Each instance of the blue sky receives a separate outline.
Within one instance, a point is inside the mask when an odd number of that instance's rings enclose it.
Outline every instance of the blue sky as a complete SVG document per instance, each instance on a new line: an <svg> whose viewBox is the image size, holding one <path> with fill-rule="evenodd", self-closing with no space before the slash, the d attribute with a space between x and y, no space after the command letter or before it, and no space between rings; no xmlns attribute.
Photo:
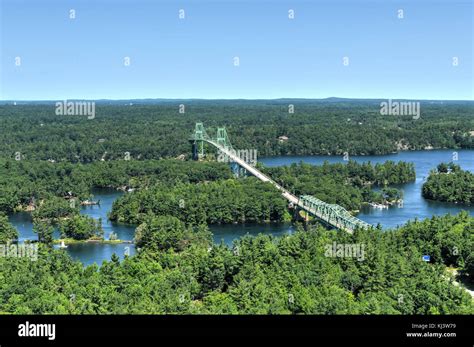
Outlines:
<svg viewBox="0 0 474 347"><path fill-rule="evenodd" d="M471 1L414 0L406 1L376 0L355 1L215 1L75 0L1 0L1 41L0 100L19 100L170 98L311 98L339 97L360 98L454 99L473 100L473 6ZM291 20L287 16L290 9L295 10L295 18ZM76 19L69 19L70 9L75 9ZM179 9L185 10L185 19L179 19ZM397 18L399 8L404 11L404 19ZM124 57L130 57L130 66L124 66ZM234 66L234 56L239 58L241 66ZM349 57L349 65L344 67L343 58ZM453 66L453 57L457 57L459 66ZM16 66L16 57L21 58L21 66Z"/></svg>

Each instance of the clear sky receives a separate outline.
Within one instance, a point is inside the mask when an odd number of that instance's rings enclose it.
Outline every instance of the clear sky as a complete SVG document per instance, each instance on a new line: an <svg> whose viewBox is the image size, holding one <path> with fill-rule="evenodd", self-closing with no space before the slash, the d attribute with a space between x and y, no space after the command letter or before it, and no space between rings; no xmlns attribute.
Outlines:
<svg viewBox="0 0 474 347"><path fill-rule="evenodd" d="M79 0L0 0L1 42L0 100L21 100L171 98L313 98L338 97L361 98L454 99L473 100L473 22L474 14L472 0L421 0L399 1L386 0L278 1L241 1ZM185 19L179 19L179 9L184 9ZM294 10L294 19L289 18L289 9ZM70 19L71 9L75 10L75 19ZM399 9L403 10L403 19L398 19ZM238 57L240 65L235 67L234 57ZM130 66L125 65L126 56L130 58ZM344 66L344 57L348 58L348 65Z"/></svg>

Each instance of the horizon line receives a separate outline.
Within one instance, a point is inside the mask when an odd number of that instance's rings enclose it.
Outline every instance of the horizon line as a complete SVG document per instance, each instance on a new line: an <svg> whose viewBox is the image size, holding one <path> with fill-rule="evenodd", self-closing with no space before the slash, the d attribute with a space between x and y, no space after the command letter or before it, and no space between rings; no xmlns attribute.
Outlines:
<svg viewBox="0 0 474 347"><path fill-rule="evenodd" d="M352 100L365 101L388 100L407 100L416 101L457 102L474 102L474 99L428 99L406 98L390 98L374 97L364 98L338 97L333 96L322 98L290 97L268 98L158 98L121 98L117 99L111 98L99 98L95 99L87 98L69 98L47 99L0 99L0 103L13 102L48 102L71 101L113 101L117 102L122 101L177 101L181 100L198 101L269 101L292 100L311 101L316 100L320 101L329 100Z"/></svg>

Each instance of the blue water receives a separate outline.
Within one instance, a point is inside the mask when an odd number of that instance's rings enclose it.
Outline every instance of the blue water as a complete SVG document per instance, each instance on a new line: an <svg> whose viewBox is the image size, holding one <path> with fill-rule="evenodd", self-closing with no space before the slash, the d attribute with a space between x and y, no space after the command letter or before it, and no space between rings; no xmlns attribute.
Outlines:
<svg viewBox="0 0 474 347"><path fill-rule="evenodd" d="M434 168L441 162L449 162L453 160L453 150L437 150L433 151L412 151L380 156L355 156L350 158L359 162L370 161L374 163L381 163L388 160L414 162L417 177L415 182L396 186L404 191L404 203L402 207L393 207L381 210L365 207L357 217L373 225L379 223L385 228L390 228L402 225L408 220L416 218L422 219L429 218L434 215L455 214L462 210L467 210L474 216L474 206L459 206L455 204L432 202L423 199L421 195L421 187L430 170ZM105 238L108 239L111 232L115 232L120 240L132 240L135 232L135 226L117 224L108 220L107 215L111 209L113 201L124 193L115 190L104 189L93 191L94 200L100 200L100 205L82 207L81 213L88 215L96 219L101 218ZM276 236L292 233L295 229L291 224L277 223L270 224L222 225L210 225L216 244L222 242L230 246L234 240L245 235L256 235L260 233L269 233ZM79 260L86 265L94 263L101 264L103 260L109 260L113 253L117 254L122 260L126 253L131 255L135 254L135 248L133 244L87 244L70 245L66 250L73 258ZM320 165L326 160L331 163L344 162L343 158L338 156L294 156L290 157L279 157L263 158L258 161L268 166L276 166L289 165L293 163L303 162L315 165ZM37 235L32 230L31 214L24 212L9 215L10 221L19 231L21 241L28 239L36 239ZM465 170L474 171L474 150L458 150L458 160L455 162ZM56 229L54 237L59 237L59 233Z"/></svg>
<svg viewBox="0 0 474 347"><path fill-rule="evenodd" d="M86 206L81 206L81 213L97 219L102 218L102 225L105 239L109 239L109 236L112 231L116 233L119 240L132 240L135 232L135 226L122 225L111 222L107 217L107 213L111 210L113 202L123 193L112 189L93 190L94 200L100 200L100 205ZM83 243L79 244L68 245L66 251L70 254L72 258L80 261L86 265L91 264L95 262L100 265L103 260L109 260L114 252L121 260L126 255L132 255L136 252L134 244L125 243L123 244L109 244ZM37 240L37 235L33 230L31 214L26 212L19 212L9 216L9 221L19 230L19 241ZM56 228L54 234L54 238L59 238L60 234Z"/></svg>
<svg viewBox="0 0 474 347"><path fill-rule="evenodd" d="M412 219L419 218L417 219L431 218L433 215L456 214L463 210L469 211L471 215L474 215L474 206L461 206L454 204L437 202L426 200L422 197L421 192L422 186L430 171L435 168L440 162L449 162L453 161L453 153L457 152L457 159L456 164L460 165L462 169L474 172L474 150L436 150L432 151L408 151L395 154L376 156L354 156L349 158L358 162L363 162L382 163L388 160L410 162L414 163L416 174L416 181L411 183L394 186L404 191L404 200L403 207L394 206L387 209L376 209L368 207L364 209L356 216L370 224L377 225L379 222L383 228L392 228L401 225ZM327 161L331 163L344 163L343 156L307 156L305 157L294 156L290 157L281 157L263 158L258 161L270 167L288 165L302 161L302 162L314 165L320 165Z"/></svg>
<svg viewBox="0 0 474 347"><path fill-rule="evenodd" d="M81 244L77 244L69 245L66 251L70 254L72 258L81 261L85 265L89 265L95 263L99 265L105 260L109 261L114 253L122 260L126 254L130 255L134 255L136 252L134 244L96 244L83 243Z"/></svg>

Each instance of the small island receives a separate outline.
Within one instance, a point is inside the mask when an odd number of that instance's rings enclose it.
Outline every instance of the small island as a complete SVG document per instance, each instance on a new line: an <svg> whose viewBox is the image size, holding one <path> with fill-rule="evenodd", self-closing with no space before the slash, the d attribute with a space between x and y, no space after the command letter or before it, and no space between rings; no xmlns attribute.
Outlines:
<svg viewBox="0 0 474 347"><path fill-rule="evenodd" d="M470 205L474 203L474 176L471 172L462 170L460 166L453 163L442 163L437 166L436 170L432 170L427 180L423 185L422 192L423 197L427 199L438 201L456 203Z"/></svg>

